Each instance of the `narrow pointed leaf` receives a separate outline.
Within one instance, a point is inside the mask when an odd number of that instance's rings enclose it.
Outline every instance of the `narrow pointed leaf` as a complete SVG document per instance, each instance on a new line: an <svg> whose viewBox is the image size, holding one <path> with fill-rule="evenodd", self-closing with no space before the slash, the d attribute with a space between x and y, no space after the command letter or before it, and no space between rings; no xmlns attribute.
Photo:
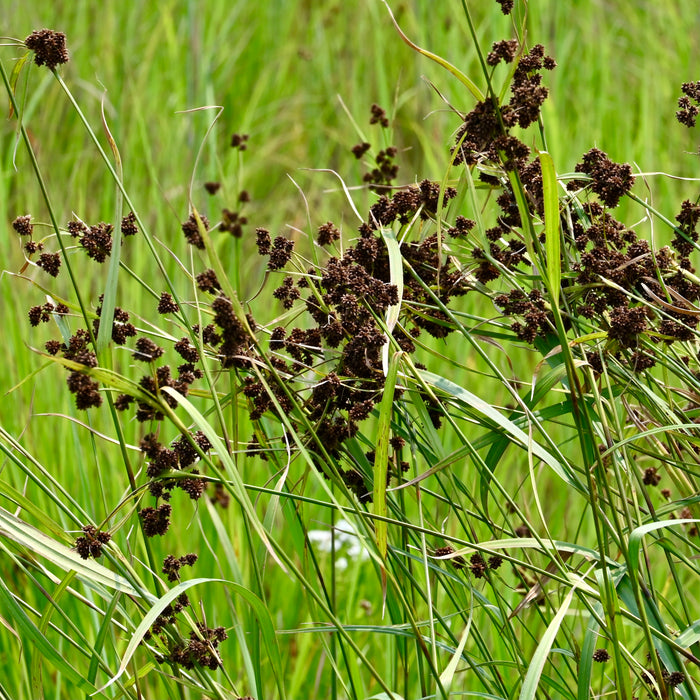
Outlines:
<svg viewBox="0 0 700 700"><path fill-rule="evenodd" d="M540 159L543 183L544 210L545 216L545 246L547 262L547 276L551 299L553 304L558 306L561 280L561 249L559 215L559 205L556 174L552 157L548 152L541 152Z"/></svg>

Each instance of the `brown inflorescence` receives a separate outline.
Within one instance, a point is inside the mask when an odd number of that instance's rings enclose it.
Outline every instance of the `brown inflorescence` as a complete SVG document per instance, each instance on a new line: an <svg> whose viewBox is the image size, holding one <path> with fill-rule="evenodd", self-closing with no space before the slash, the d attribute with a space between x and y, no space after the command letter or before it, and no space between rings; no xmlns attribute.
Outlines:
<svg viewBox="0 0 700 700"><path fill-rule="evenodd" d="M132 236L138 234L138 229L136 223L136 216L134 212L130 212L126 216L122 218L121 225L121 231L124 236Z"/></svg>
<svg viewBox="0 0 700 700"><path fill-rule="evenodd" d="M185 644L181 643L176 644L169 652L167 659L170 663L179 665L186 669L192 669L196 667L205 667L215 671L221 664L217 651L219 643L227 639L227 634L223 627L209 628L202 623L197 623L198 630L190 632L190 638Z"/></svg>
<svg viewBox="0 0 700 700"><path fill-rule="evenodd" d="M609 208L616 208L622 196L630 191L635 181L630 165L625 163L619 164L612 162L604 152L596 148L592 148L583 156L582 161L575 166L575 172L584 173L591 177L592 183L585 180L571 180L567 186L568 189L573 190L590 185L593 192L597 194L605 206Z"/></svg>
<svg viewBox="0 0 700 700"><path fill-rule="evenodd" d="M144 533L147 537L152 537L157 535L162 536L166 533L169 527L172 508L169 503L164 503L157 507L145 507L138 512L141 519Z"/></svg>
<svg viewBox="0 0 700 700"><path fill-rule="evenodd" d="M678 100L678 105L679 109L676 113L677 120L682 124L690 128L695 126L697 117L700 112L700 81L683 83L682 88L683 95Z"/></svg>
<svg viewBox="0 0 700 700"><path fill-rule="evenodd" d="M246 217L237 212L224 208L221 214L221 221L218 227L220 231L229 233L235 238L241 238L243 234L243 226L247 224L248 221Z"/></svg>
<svg viewBox="0 0 700 700"><path fill-rule="evenodd" d="M370 124L379 124L386 129L389 125L389 121L386 115L385 110L375 103L371 107L371 113Z"/></svg>
<svg viewBox="0 0 700 700"><path fill-rule="evenodd" d="M170 582L175 582L180 580L180 569L184 566L193 566L199 557L194 553L190 553L178 558L173 555L166 556L163 562L162 573L165 573Z"/></svg>
<svg viewBox="0 0 700 700"><path fill-rule="evenodd" d="M191 213L187 221L182 224L181 228L188 243L193 246L203 250L205 247L204 241L201 235L200 228L197 218L194 213ZM206 216L200 214L199 219L205 230L209 230L209 222Z"/></svg>
<svg viewBox="0 0 700 700"><path fill-rule="evenodd" d="M61 265L61 257L59 253L42 253L37 262L37 266L43 269L48 274L53 277L57 277L59 273Z"/></svg>
<svg viewBox="0 0 700 700"><path fill-rule="evenodd" d="M25 46L30 50L34 52L34 61L37 66L46 65L46 67L52 70L57 66L68 62L69 56L66 46L66 37L64 33L51 30L46 28L34 31L25 39Z"/></svg>
<svg viewBox="0 0 700 700"><path fill-rule="evenodd" d="M608 651L603 648L599 648L594 651L592 657L594 662L600 663L604 663L610 659L610 655Z"/></svg>
<svg viewBox="0 0 700 700"><path fill-rule="evenodd" d="M31 215L23 215L15 218L15 219L12 223L13 227L18 234L22 236L31 236L33 233L33 225L31 222Z"/></svg>
<svg viewBox="0 0 700 700"><path fill-rule="evenodd" d="M317 234L317 241L320 246L327 246L340 239L340 232L331 221L319 227Z"/></svg>
<svg viewBox="0 0 700 700"><path fill-rule="evenodd" d="M162 356L164 351L162 347L160 347L153 341L149 338L145 337L141 337L136 340L135 346L134 359L145 362L150 362L155 360Z"/></svg>
<svg viewBox="0 0 700 700"><path fill-rule="evenodd" d="M163 292L159 298L159 302L157 308L159 314L176 313L179 311L179 307L174 300L171 294L167 292Z"/></svg>
<svg viewBox="0 0 700 700"><path fill-rule="evenodd" d="M275 237L269 252L270 259L268 265L268 270L272 271L284 268L291 258L294 246L294 242L280 235Z"/></svg>
<svg viewBox="0 0 700 700"><path fill-rule="evenodd" d="M448 544L442 547L436 548L434 552L434 556L439 557L445 557L454 553L454 548ZM462 556L455 556L457 557L452 557L448 560L453 567L457 570L465 569L466 563Z"/></svg>
<svg viewBox="0 0 700 700"><path fill-rule="evenodd" d="M111 539L110 533L99 530L90 524L82 528L83 535L77 538L74 546L77 552L83 559L94 558L98 558L102 555L104 545L108 543Z"/></svg>
<svg viewBox="0 0 700 700"><path fill-rule="evenodd" d="M497 0L497 3L500 5L502 13L505 15L509 15L512 11L514 6L514 0Z"/></svg>
<svg viewBox="0 0 700 700"><path fill-rule="evenodd" d="M371 144L367 142L362 142L352 147L351 151L355 157L358 161L366 152L370 150Z"/></svg>
<svg viewBox="0 0 700 700"><path fill-rule="evenodd" d="M240 151L244 151L247 150L247 143L249 139L249 134L242 134L234 133L231 138L231 142L230 143L231 147Z"/></svg>
<svg viewBox="0 0 700 700"><path fill-rule="evenodd" d="M503 40L493 43L491 52L487 56L486 61L488 65L495 66L502 61L508 63L512 63L517 53L518 48L518 44L517 40Z"/></svg>

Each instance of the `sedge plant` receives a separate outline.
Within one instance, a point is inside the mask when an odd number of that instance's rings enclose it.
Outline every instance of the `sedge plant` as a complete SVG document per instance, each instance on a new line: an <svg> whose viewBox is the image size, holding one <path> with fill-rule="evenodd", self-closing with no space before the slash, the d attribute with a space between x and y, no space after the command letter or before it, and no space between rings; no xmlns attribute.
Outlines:
<svg viewBox="0 0 700 700"><path fill-rule="evenodd" d="M400 180L400 150L390 142L391 114L373 103L351 154L365 169L362 186L373 202L362 211L342 176L343 221L316 222L309 206L306 228L275 235L261 225L252 234L246 189L222 203L218 181L191 187L177 242L163 243L134 204L107 117L97 130L60 74L69 57L63 33L40 29L15 46L27 50L10 75L0 63L8 98L50 219L47 224L21 213L11 222L25 258L20 273L44 297L28 309L29 326L53 325L56 335L35 352L43 368L73 396L75 427L88 447L74 479L95 468L99 494L82 501L5 429L0 444L11 475L2 481L0 606L9 651L20 658L21 670L2 691L10 697L72 696L206 698L280 697L395 698L469 696L494 698L699 697L698 668L698 461L700 279L694 269L700 214L698 199L686 199L672 212L659 212L645 196L631 166L592 146L570 172L562 171L548 148L543 107L557 62L542 44L531 43L515 15L512 35L483 48L467 1L460 8L481 70L470 75L412 40L388 10L399 40L456 79L462 92L441 179ZM112 222L59 221L15 91L21 70L32 62L50 72L82 123L116 193ZM693 128L700 109L700 83L686 82L672 110L682 126ZM244 298L241 279L258 271L257 292ZM247 157L248 134L235 133L229 147ZM130 287L139 288L144 305L127 305ZM499 0L493 10L510 17L515 3ZM622 205L637 218L628 224L616 217ZM90 264L105 272L91 279L81 271ZM151 261L137 270L128 261L137 256ZM245 260L253 244L261 265ZM348 541L356 557L347 565Z"/></svg>

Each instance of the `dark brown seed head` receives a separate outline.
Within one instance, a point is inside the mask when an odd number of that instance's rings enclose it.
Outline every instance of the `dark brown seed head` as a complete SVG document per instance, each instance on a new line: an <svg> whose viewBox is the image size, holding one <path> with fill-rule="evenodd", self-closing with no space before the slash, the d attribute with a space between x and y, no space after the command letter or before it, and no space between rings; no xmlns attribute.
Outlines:
<svg viewBox="0 0 700 700"><path fill-rule="evenodd" d="M66 47L66 37L64 33L55 31L48 29L42 29L32 32L25 40L25 46L35 53L34 61L37 66L45 65L52 70L58 65L68 62L69 56Z"/></svg>
<svg viewBox="0 0 700 700"><path fill-rule="evenodd" d="M592 657L595 662L602 663L606 662L610 659L610 655L608 651L603 648L599 648L594 651Z"/></svg>
<svg viewBox="0 0 700 700"><path fill-rule="evenodd" d="M12 222L12 226L19 235L25 236L31 236L33 231L33 226L31 223L31 215L22 215L24 216L19 216Z"/></svg>

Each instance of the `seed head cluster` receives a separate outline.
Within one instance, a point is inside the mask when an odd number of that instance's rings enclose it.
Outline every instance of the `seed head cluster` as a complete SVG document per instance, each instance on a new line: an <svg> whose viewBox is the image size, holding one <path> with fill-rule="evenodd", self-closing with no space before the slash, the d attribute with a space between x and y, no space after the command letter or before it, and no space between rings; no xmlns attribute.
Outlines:
<svg viewBox="0 0 700 700"><path fill-rule="evenodd" d="M689 128L695 127L697 117L700 112L700 81L688 82L683 84L681 89L683 94L678 100L678 110L676 114L677 121Z"/></svg>
<svg viewBox="0 0 700 700"><path fill-rule="evenodd" d="M25 46L30 50L34 52L34 61L37 66L44 65L51 70L57 66L68 62L69 58L68 52L66 46L66 37L64 33L47 29L33 31L25 40Z"/></svg>
<svg viewBox="0 0 700 700"><path fill-rule="evenodd" d="M180 580L180 569L185 566L193 566L198 558L196 554L191 553L180 557L176 557L172 554L165 557L162 568L162 573L166 574L170 582L175 582Z"/></svg>
<svg viewBox="0 0 700 700"><path fill-rule="evenodd" d="M75 542L75 549L80 556L84 559L93 558L98 558L102 555L104 546L111 540L111 536L109 532L99 530L91 525L82 527L83 535L78 537Z"/></svg>

